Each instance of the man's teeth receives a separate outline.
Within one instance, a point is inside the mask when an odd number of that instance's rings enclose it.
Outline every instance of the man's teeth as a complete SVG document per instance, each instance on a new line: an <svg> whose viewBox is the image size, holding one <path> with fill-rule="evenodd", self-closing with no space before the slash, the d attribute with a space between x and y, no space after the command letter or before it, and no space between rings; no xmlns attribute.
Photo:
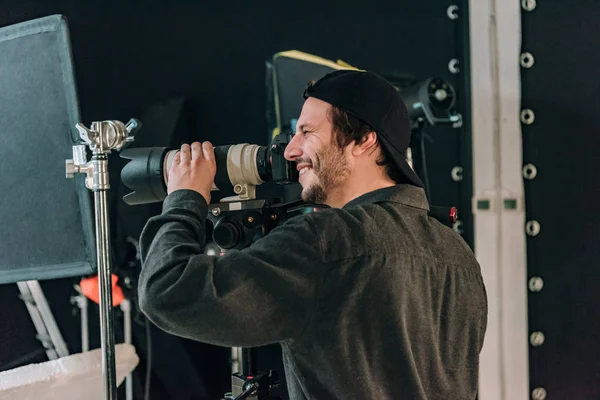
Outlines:
<svg viewBox="0 0 600 400"><path fill-rule="evenodd" d="M302 175L306 173L311 168L309 167L305 167L300 170L300 175Z"/></svg>

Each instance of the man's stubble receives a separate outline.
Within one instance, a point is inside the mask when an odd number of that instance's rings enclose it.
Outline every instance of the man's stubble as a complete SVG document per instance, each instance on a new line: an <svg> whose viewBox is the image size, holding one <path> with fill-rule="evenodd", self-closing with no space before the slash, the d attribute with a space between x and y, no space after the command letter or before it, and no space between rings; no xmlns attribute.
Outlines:
<svg viewBox="0 0 600 400"><path fill-rule="evenodd" d="M333 191L339 188L349 176L350 172L348 164L343 153L343 148L340 148L333 143L315 155L315 161L313 167L313 172L317 179L301 192L303 201L319 204L324 204Z"/></svg>

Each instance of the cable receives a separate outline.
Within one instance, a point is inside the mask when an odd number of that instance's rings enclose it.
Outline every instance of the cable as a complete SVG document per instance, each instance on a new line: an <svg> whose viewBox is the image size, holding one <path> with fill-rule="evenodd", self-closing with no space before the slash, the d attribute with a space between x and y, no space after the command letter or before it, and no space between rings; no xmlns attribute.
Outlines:
<svg viewBox="0 0 600 400"><path fill-rule="evenodd" d="M423 182L425 186L426 195L429 202L431 202L430 193L430 187L428 174L427 167L426 157L425 144L425 137L426 135L424 131L421 131L419 135L420 137L420 143L421 163L423 178Z"/></svg>
<svg viewBox="0 0 600 400"><path fill-rule="evenodd" d="M147 353L146 372L145 385L144 400L150 400L150 391L151 369L151 364L152 358L151 356L152 352L150 326L151 323L147 317L146 320L146 335Z"/></svg>

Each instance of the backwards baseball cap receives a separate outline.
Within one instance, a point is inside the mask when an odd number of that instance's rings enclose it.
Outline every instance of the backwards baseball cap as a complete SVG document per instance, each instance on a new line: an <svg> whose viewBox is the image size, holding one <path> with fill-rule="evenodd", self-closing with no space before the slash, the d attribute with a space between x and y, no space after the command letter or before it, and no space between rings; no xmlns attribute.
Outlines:
<svg viewBox="0 0 600 400"><path fill-rule="evenodd" d="M403 176L404 180L398 183L406 183L421 187L425 186L406 160L406 152L410 144L411 127L406 106L395 87L389 82L373 72L354 70L337 70L326 75L305 90L304 98L313 97L324 101L345 111L373 127L382 146L387 151Z"/></svg>

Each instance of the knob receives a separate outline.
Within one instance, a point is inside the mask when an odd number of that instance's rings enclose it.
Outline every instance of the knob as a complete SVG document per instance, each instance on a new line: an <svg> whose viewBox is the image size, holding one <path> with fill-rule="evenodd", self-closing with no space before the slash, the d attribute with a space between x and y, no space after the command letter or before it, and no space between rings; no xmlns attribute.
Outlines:
<svg viewBox="0 0 600 400"><path fill-rule="evenodd" d="M78 173L78 169L75 165L74 160L66 160L66 178L74 178L74 175L77 171Z"/></svg>

